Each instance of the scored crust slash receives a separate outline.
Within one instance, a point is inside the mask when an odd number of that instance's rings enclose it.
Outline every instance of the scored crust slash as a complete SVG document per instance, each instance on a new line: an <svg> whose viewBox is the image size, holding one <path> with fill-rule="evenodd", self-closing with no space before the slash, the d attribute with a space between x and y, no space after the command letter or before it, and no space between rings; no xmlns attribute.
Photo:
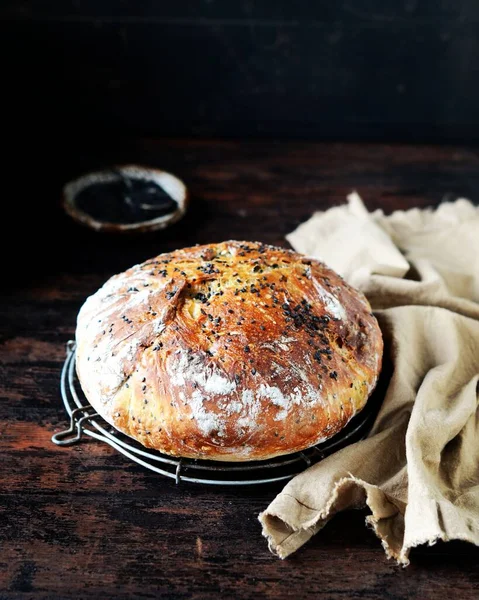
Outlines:
<svg viewBox="0 0 479 600"><path fill-rule="evenodd" d="M382 335L367 299L322 262L286 249L255 242L227 241L215 244L199 245L159 255L110 278L79 310L76 332L78 377L84 393L95 410L113 426L146 446L174 456L227 461L262 460L303 450L333 437L365 406L381 371L383 347Z"/></svg>

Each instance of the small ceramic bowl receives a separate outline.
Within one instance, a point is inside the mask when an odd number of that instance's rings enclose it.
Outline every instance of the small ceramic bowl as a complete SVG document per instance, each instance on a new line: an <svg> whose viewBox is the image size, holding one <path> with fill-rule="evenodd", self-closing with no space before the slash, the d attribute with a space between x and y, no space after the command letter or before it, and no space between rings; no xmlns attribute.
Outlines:
<svg viewBox="0 0 479 600"><path fill-rule="evenodd" d="M132 232L143 232L162 229L181 219L186 211L189 198L187 187L179 178L168 172L138 165L123 165L99 171L88 173L66 184L63 189L63 207L70 216L80 223L98 231L125 233Z"/></svg>

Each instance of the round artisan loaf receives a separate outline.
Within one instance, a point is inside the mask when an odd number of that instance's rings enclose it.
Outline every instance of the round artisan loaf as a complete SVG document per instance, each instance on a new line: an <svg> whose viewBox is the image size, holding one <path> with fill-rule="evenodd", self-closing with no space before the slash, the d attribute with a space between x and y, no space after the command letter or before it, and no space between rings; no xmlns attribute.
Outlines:
<svg viewBox="0 0 479 600"><path fill-rule="evenodd" d="M78 377L88 401L111 425L147 446L175 456L230 461L262 460L304 449L334 436L365 405L380 373L383 347L381 332L366 298L323 263L292 251L255 242L226 241L222 243L191 247L163 254L110 278L96 293L88 298L79 312L76 332Z"/></svg>

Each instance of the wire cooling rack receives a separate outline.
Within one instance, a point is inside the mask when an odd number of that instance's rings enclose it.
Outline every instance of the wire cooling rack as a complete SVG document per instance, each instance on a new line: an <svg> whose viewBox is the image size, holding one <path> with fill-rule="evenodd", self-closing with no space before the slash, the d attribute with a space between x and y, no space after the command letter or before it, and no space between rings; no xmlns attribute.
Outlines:
<svg viewBox="0 0 479 600"><path fill-rule="evenodd" d="M185 482L215 485L241 486L273 483L287 480L341 448L364 438L372 425L376 412L370 403L338 434L325 442L302 451L263 461L234 462L234 463L173 457L145 447L135 440L115 429L100 416L87 401L76 375L75 360L75 342L70 340L66 347L66 358L61 372L60 389L63 402L70 419L69 428L54 434L51 442L61 446L71 445L80 442L84 434L90 437L108 444L134 462L163 476L174 479L176 483Z"/></svg>

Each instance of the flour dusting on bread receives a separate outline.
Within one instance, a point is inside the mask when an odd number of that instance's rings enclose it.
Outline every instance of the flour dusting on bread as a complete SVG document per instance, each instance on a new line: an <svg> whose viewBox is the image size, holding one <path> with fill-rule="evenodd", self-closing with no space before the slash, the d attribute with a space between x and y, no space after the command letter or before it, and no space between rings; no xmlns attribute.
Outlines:
<svg viewBox="0 0 479 600"><path fill-rule="evenodd" d="M380 329L365 297L324 264L290 250L254 242L228 241L221 243L190 247L159 255L112 277L82 305L77 322L77 373L88 400L108 422L147 446L175 456L230 461L261 460L305 449L338 433L365 405L381 370L383 344Z"/></svg>

